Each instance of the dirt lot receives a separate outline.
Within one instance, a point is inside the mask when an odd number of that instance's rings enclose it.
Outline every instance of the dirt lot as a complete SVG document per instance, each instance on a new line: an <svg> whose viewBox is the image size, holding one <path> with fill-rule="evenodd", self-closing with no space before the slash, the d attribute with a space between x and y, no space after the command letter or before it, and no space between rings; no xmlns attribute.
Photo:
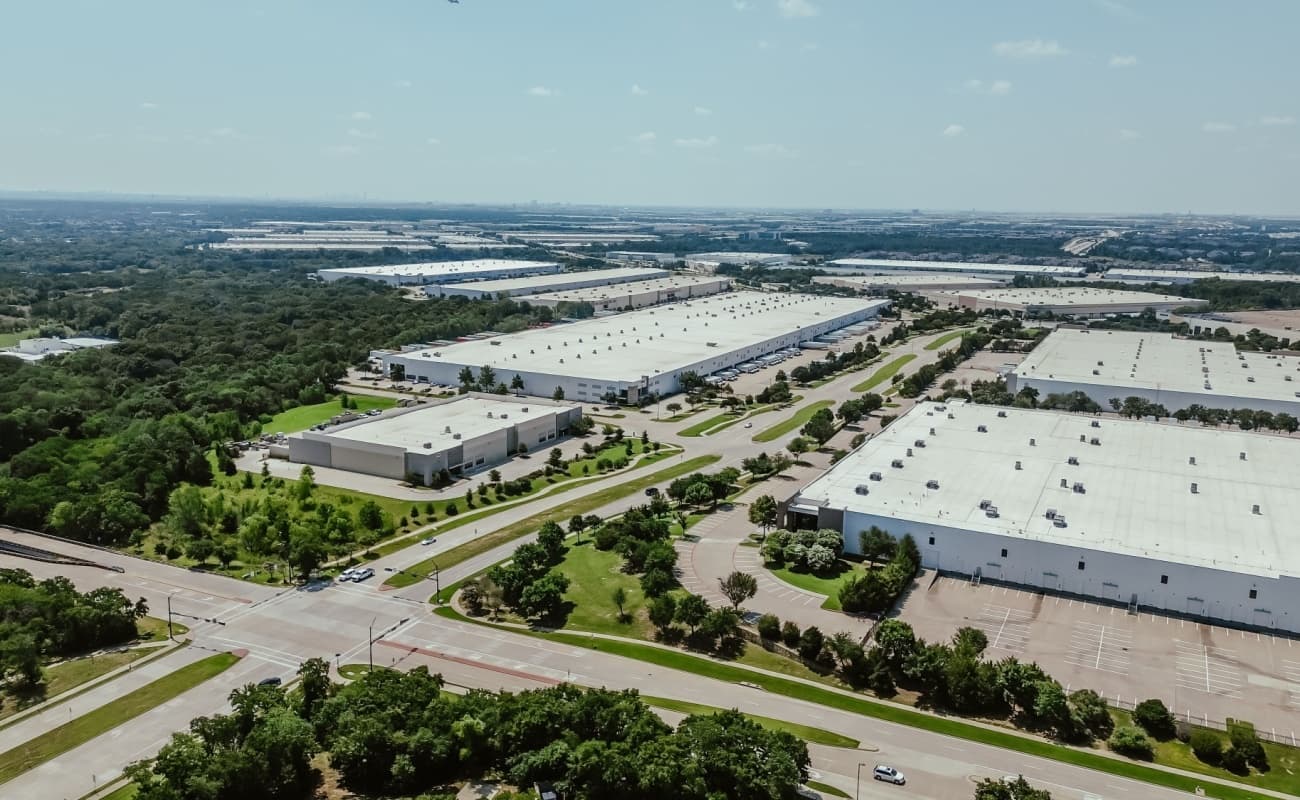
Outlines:
<svg viewBox="0 0 1300 800"><path fill-rule="evenodd" d="M1180 718L1221 723L1227 717L1246 719L1285 742L1300 741L1300 639L1239 630L1150 613L1130 614L1127 609L1027 590L987 584L973 586L966 579L941 577L931 587L911 593L905 600L898 615L927 640L947 640L959 626L979 627L989 636L988 658L997 659L1010 655L1037 663L1069 689L1092 688L1116 705L1127 708L1146 698L1161 698Z"/></svg>
<svg viewBox="0 0 1300 800"><path fill-rule="evenodd" d="M1286 329L1300 329L1300 308L1289 310L1258 310L1235 312L1219 312L1213 316L1263 329L1269 328Z"/></svg>

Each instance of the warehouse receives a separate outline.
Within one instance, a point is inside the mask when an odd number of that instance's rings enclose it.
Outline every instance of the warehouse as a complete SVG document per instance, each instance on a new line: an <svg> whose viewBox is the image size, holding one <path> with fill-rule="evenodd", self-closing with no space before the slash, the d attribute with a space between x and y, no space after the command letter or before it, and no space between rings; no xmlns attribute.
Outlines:
<svg viewBox="0 0 1300 800"><path fill-rule="evenodd" d="M664 277L672 274L669 270L657 268L628 267L553 273L549 274L443 284L427 287L425 293L431 296L461 296L473 299L487 297L528 295L644 280Z"/></svg>
<svg viewBox="0 0 1300 800"><path fill-rule="evenodd" d="M1019 275L1058 278L1084 277L1086 273L1085 267L1077 267L955 262L850 258L844 258L826 262L829 267L865 274L897 272L915 272L974 275L982 277L1011 278Z"/></svg>
<svg viewBox="0 0 1300 800"><path fill-rule="evenodd" d="M348 278L358 278L386 283L392 286L419 286L555 273L560 271L560 264L553 262L499 259L474 259L468 260L418 263L395 265L320 269L316 274L320 280L331 282Z"/></svg>
<svg viewBox="0 0 1300 800"><path fill-rule="evenodd" d="M1055 288L1005 288L986 290L965 290L950 294L950 303L979 312L989 310L1028 315L1053 315L1085 318L1115 315L1135 315L1150 309L1159 312L1168 312L1180 308L1199 308L1208 305L1208 301L1146 292L1117 290L1083 287L1059 287Z"/></svg>
<svg viewBox="0 0 1300 800"><path fill-rule="evenodd" d="M387 412L377 417L367 417L320 431L306 431L289 437L289 461L429 484L443 471L457 475L486 468L503 462L522 450L532 451L562 437L572 423L582 415L579 407L544 400L511 398L498 395L471 393L443 401Z"/></svg>
<svg viewBox="0 0 1300 800"><path fill-rule="evenodd" d="M907 292L931 292L998 288L1005 285L1004 281L959 275L894 274L877 276L845 275L815 276L812 282L828 285L853 289L863 292L882 293L890 291Z"/></svg>
<svg viewBox="0 0 1300 800"><path fill-rule="evenodd" d="M683 259L670 252L630 251L608 251L604 256L610 260L625 262L649 262L671 264Z"/></svg>
<svg viewBox="0 0 1300 800"><path fill-rule="evenodd" d="M1030 386L1042 396L1082 391L1104 408L1110 407L1110 401L1134 396L1164 406L1170 413L1195 405L1223 409L1245 408L1300 416L1300 359L1290 356L1236 350L1233 343L1176 338L1171 334L1058 328L1033 350L1007 377L1008 387L1013 393Z"/></svg>
<svg viewBox="0 0 1300 800"><path fill-rule="evenodd" d="M725 292L731 287L731 278L712 276L695 276L674 274L668 277L614 285L589 287L531 295L521 299L531 304L555 307L562 303L590 303L596 313L622 311Z"/></svg>
<svg viewBox="0 0 1300 800"><path fill-rule="evenodd" d="M1185 270L1167 270L1124 268L1116 268L1106 271L1103 280L1121 282L1177 284L1188 284L1199 280L1216 279L1228 281L1259 282L1280 282L1289 283L1300 282L1300 274L1286 273L1242 272L1212 272Z"/></svg>
<svg viewBox="0 0 1300 800"><path fill-rule="evenodd" d="M752 252L704 252L685 255L683 258L688 269L709 274L714 273L722 265L777 267L788 265L793 257L789 254Z"/></svg>
<svg viewBox="0 0 1300 800"><path fill-rule="evenodd" d="M447 385L459 384L461 368L490 366L508 386L518 375L527 394L549 396L560 393L569 400L596 401L610 397L636 405L646 396L671 394L680 390L679 376L688 371L704 376L877 316L890 301L750 292L729 293L500 336L381 355L385 370L392 373L396 366L408 380Z"/></svg>
<svg viewBox="0 0 1300 800"><path fill-rule="evenodd" d="M1134 608L1156 609L1268 629L1300 632L1300 544L1292 533L1300 506L1300 440L1249 433L953 402L919 404L817 479L788 504L790 523L842 530L847 552L861 552L860 534L876 526L896 536L913 535L926 568L1098 599Z"/></svg>

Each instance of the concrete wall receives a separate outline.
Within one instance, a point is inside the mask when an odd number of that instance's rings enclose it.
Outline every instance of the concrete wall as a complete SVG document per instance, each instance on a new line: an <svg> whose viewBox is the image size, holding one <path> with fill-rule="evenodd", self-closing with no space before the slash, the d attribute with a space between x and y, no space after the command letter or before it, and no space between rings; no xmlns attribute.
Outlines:
<svg viewBox="0 0 1300 800"><path fill-rule="evenodd" d="M1290 401L1202 393L1173 391L1169 390L1071 382L1018 375L1013 371L1007 375L1008 390L1014 393L1027 386L1038 389L1040 400L1048 394L1082 391L1106 410L1110 410L1109 402L1111 398L1123 399L1130 396L1140 397L1149 402L1162 404L1170 413L1194 405L1216 408L1244 408L1267 411L1274 413L1284 412L1300 417L1300 398ZM1300 383L1296 383L1297 391L1300 391Z"/></svg>
<svg viewBox="0 0 1300 800"><path fill-rule="evenodd" d="M978 571L985 578L1126 604L1134 598L1143 607L1270 629L1300 632L1300 577L1271 578L1085 548L853 512L845 511L843 532L846 552L860 553L860 534L874 525L898 537L910 533L919 545L925 567L968 576Z"/></svg>

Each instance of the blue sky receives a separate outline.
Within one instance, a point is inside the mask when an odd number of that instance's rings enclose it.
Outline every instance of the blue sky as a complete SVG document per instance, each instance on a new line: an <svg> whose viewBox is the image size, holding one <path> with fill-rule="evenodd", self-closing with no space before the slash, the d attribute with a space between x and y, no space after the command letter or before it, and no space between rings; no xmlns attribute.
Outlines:
<svg viewBox="0 0 1300 800"><path fill-rule="evenodd" d="M124 3L14 0L6 5L0 63L0 189L139 192L278 198L806 207L1300 214L1300 3L1289 0L1142 2L1138 0L965 1L767 0L441 0L219 2L136 0Z"/></svg>

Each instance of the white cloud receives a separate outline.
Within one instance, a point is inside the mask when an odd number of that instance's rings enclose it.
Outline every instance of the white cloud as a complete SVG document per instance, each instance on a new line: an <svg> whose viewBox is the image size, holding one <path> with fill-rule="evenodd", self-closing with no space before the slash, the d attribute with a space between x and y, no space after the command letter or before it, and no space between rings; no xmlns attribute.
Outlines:
<svg viewBox="0 0 1300 800"><path fill-rule="evenodd" d="M747 153L758 156L777 158L794 158L798 157L798 152L778 143L765 143L761 144L748 145L743 148Z"/></svg>
<svg viewBox="0 0 1300 800"><path fill-rule="evenodd" d="M1118 138L1123 141L1134 141L1141 138L1140 132L1132 129L1123 128L1118 131Z"/></svg>
<svg viewBox="0 0 1300 800"><path fill-rule="evenodd" d="M980 79L970 79L965 82L965 88L974 93L996 95L1006 95L1010 93L1013 85L1010 81L1002 79L986 82Z"/></svg>
<svg viewBox="0 0 1300 800"><path fill-rule="evenodd" d="M432 137L428 137L425 141L426 144L432 146L436 146L441 144L441 142L438 138Z"/></svg>
<svg viewBox="0 0 1300 800"><path fill-rule="evenodd" d="M1138 58L1134 55L1113 55L1109 61L1109 67L1114 68L1126 68L1138 65Z"/></svg>
<svg viewBox="0 0 1300 800"><path fill-rule="evenodd" d="M1070 52L1055 40L1027 39L1023 40L998 42L993 47L993 52L999 56L1011 58L1027 59L1062 56L1066 55Z"/></svg>
<svg viewBox="0 0 1300 800"><path fill-rule="evenodd" d="M678 138L674 140L674 145L681 148L690 149L701 149L712 148L720 142L717 136L711 135L710 136L701 138L697 137L691 138Z"/></svg>
<svg viewBox="0 0 1300 800"><path fill-rule="evenodd" d="M322 155L333 157L349 157L359 154L361 151L360 147L353 145L329 145L321 148Z"/></svg>
<svg viewBox="0 0 1300 800"><path fill-rule="evenodd" d="M820 13L820 9L808 0L777 0L777 6L781 15L788 18L803 18L816 16Z"/></svg>
<svg viewBox="0 0 1300 800"><path fill-rule="evenodd" d="M372 115L368 112L364 111L353 111L350 115L350 119L358 121L367 121L372 119Z"/></svg>
<svg viewBox="0 0 1300 800"><path fill-rule="evenodd" d="M555 90L541 85L532 87L527 90L528 95L538 97L550 97L556 94Z"/></svg>
<svg viewBox="0 0 1300 800"><path fill-rule="evenodd" d="M1202 131L1209 133L1229 133L1236 131L1236 124L1215 121L1207 122L1202 125Z"/></svg>
<svg viewBox="0 0 1300 800"><path fill-rule="evenodd" d="M946 137L957 137L962 135L965 131L964 125L956 124L950 124L943 130L942 135Z"/></svg>
<svg viewBox="0 0 1300 800"><path fill-rule="evenodd" d="M1296 118L1290 115L1284 116L1274 116L1273 115L1260 117L1259 124L1263 126L1291 126L1296 124Z"/></svg>
<svg viewBox="0 0 1300 800"><path fill-rule="evenodd" d="M638 84L633 84L630 91L632 95L637 96L643 96L648 94L649 92Z"/></svg>
<svg viewBox="0 0 1300 800"><path fill-rule="evenodd" d="M154 110L159 108L158 104L152 102L147 101L140 103L139 108L143 110Z"/></svg>
<svg viewBox="0 0 1300 800"><path fill-rule="evenodd" d="M631 137L631 141L636 144L647 145L654 143L657 137L653 131L646 131Z"/></svg>
<svg viewBox="0 0 1300 800"><path fill-rule="evenodd" d="M708 116L713 113L711 109L706 107L700 106L695 106L693 110L694 114L700 116Z"/></svg>
<svg viewBox="0 0 1300 800"><path fill-rule="evenodd" d="M373 140L378 138L378 134L371 131L366 131L355 128L351 128L346 131L348 137L359 139L368 140Z"/></svg>

